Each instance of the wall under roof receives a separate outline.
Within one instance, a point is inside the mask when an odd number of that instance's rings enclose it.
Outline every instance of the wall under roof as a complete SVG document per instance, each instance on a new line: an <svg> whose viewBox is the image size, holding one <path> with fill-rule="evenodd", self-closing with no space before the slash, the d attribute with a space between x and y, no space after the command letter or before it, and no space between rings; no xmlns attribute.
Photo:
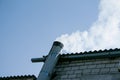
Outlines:
<svg viewBox="0 0 120 80"><path fill-rule="evenodd" d="M53 75L51 80L120 80L120 72L118 71L120 59L120 57L116 57L114 58L108 58L94 59L80 60L82 59L72 60L65 60L59 61L55 68L55 71ZM100 54L102 53L98 53L96 54Z"/></svg>

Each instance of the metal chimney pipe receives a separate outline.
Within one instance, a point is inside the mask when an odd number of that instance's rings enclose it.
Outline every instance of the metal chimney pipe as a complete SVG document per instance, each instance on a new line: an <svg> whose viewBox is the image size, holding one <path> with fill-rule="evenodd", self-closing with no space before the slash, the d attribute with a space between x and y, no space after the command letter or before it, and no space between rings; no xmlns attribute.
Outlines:
<svg viewBox="0 0 120 80"><path fill-rule="evenodd" d="M57 41L56 40L53 44L53 45L48 55L42 68L37 79L38 80L50 80L50 79L52 75L53 70L59 58L59 56L58 56L60 51L63 47L63 44Z"/></svg>
<svg viewBox="0 0 120 80"><path fill-rule="evenodd" d="M35 62L45 62L46 58L44 57L40 58L33 58L30 60L34 63Z"/></svg>

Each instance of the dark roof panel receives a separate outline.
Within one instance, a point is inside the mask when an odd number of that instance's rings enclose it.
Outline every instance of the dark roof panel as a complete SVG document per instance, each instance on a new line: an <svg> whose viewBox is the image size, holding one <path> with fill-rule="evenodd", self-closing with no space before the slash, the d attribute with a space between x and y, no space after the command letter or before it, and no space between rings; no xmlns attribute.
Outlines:
<svg viewBox="0 0 120 80"><path fill-rule="evenodd" d="M34 80L36 80L36 76L32 75L23 75L25 76L22 75L20 76L10 76L4 77L0 77L0 80L4 80L15 79L19 79L32 78Z"/></svg>
<svg viewBox="0 0 120 80"><path fill-rule="evenodd" d="M119 57L120 57L120 49L116 48L115 49L111 49L107 50L108 49L102 50L95 51L97 50L93 51L88 51L77 53L73 53L61 54L60 57L59 61L65 61L78 60L82 60L95 59L107 58L112 59Z"/></svg>

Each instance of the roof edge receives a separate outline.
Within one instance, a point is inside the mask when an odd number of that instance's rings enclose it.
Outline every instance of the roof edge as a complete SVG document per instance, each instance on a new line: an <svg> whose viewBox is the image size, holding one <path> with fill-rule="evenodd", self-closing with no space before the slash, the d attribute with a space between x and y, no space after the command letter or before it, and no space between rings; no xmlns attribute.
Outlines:
<svg viewBox="0 0 120 80"><path fill-rule="evenodd" d="M98 50L90 51L86 52L88 51L77 53L63 53L59 55L60 57L59 61L68 60L76 60L80 59L78 60L82 59L80 60L87 59L94 59L107 58L111 58L120 57L120 48L114 48L116 49L112 49L106 50L108 49L100 50L96 51ZM34 58L30 60L33 62L45 62L46 59L48 55L46 56L44 56L40 58L34 59Z"/></svg>
<svg viewBox="0 0 120 80"><path fill-rule="evenodd" d="M69 54L61 54L60 59L60 61L67 61L70 60L68 61L73 60L82 60L95 59L99 59L106 58L113 59L119 57L120 57L120 48L119 50L117 49L113 50L111 50L105 51L107 50L96 52L89 52L83 53Z"/></svg>
<svg viewBox="0 0 120 80"><path fill-rule="evenodd" d="M16 76L10 76L4 77L0 77L0 80L3 79L18 79L29 78L33 78L35 80L36 78L36 76L34 75L19 75L21 76L18 75Z"/></svg>

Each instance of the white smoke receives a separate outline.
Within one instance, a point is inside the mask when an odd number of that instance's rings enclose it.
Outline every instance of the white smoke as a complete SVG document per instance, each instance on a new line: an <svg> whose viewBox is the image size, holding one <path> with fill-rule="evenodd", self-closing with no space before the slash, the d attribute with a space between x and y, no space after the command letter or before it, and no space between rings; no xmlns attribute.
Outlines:
<svg viewBox="0 0 120 80"><path fill-rule="evenodd" d="M101 0L100 2L99 9L99 13L98 20L95 22L93 24L87 31L80 32L80 31L73 32L72 34L64 34L56 39L58 41L62 42L64 44L64 48L63 50L67 52L78 52L92 50L104 49L115 48L120 48L120 0Z"/></svg>

